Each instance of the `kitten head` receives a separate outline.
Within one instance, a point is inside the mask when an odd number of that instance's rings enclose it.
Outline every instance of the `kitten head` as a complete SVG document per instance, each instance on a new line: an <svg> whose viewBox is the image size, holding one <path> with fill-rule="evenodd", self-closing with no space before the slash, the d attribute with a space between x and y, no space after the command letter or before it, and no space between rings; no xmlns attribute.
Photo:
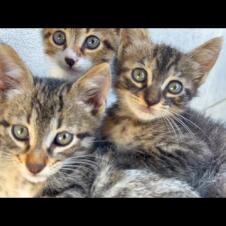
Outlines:
<svg viewBox="0 0 226 226"><path fill-rule="evenodd" d="M65 72L64 75L66 79L77 79L85 72L94 65L104 62L110 62L118 48L119 36L119 29L93 29L83 28L85 29L76 28L72 29L69 28L65 29L43 29L42 33L44 42L44 46L46 54Z"/></svg>
<svg viewBox="0 0 226 226"><path fill-rule="evenodd" d="M115 87L118 97L119 105L123 110L123 114L130 115L144 121L149 121L156 118L179 113L184 111L190 100L195 96L200 85L204 83L208 74L218 58L222 45L222 38L215 38L188 53L183 53L174 48L166 45L157 45L152 43L149 39L147 30L141 29L130 29L126 30L122 29L121 34L121 42L117 57L117 76L115 82Z"/></svg>
<svg viewBox="0 0 226 226"><path fill-rule="evenodd" d="M39 78L33 77L31 73L13 49L7 45L1 44L0 47L0 146L0 176L3 169L10 169L17 173L17 176L25 178L29 182L37 183L46 181L52 175L65 169L68 169L82 160L82 156L88 152L88 148L92 145L96 129L99 127L104 114L105 104L111 81L109 64L105 63L97 65L90 70L81 78L75 82L66 82L59 80Z"/></svg>

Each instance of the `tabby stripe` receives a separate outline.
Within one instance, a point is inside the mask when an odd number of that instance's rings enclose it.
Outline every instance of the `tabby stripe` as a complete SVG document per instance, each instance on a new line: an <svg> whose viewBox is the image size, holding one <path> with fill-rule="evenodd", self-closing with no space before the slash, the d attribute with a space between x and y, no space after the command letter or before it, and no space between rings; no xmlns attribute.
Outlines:
<svg viewBox="0 0 226 226"><path fill-rule="evenodd" d="M110 42L108 40L104 40L103 42L106 47L107 48L113 51L114 51L114 49Z"/></svg>
<svg viewBox="0 0 226 226"><path fill-rule="evenodd" d="M1 125L6 128L10 126L10 125L6 120L2 120L1 122L0 120L0 125Z"/></svg>
<svg viewBox="0 0 226 226"><path fill-rule="evenodd" d="M51 33L50 32L46 32L48 33L44 34L44 38L47 39L51 36Z"/></svg>

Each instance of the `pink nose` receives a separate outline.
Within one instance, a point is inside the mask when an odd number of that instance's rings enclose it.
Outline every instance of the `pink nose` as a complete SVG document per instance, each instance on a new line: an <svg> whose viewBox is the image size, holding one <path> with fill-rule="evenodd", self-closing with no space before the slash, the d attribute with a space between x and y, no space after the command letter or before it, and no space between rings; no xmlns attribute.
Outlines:
<svg viewBox="0 0 226 226"><path fill-rule="evenodd" d="M40 172L45 168L46 164L47 163L26 163L26 165L29 171L34 174L38 174Z"/></svg>
<svg viewBox="0 0 226 226"><path fill-rule="evenodd" d="M33 174L37 174L43 170L46 166L48 161L48 156L46 154L42 153L31 152L27 154L25 162L27 169Z"/></svg>

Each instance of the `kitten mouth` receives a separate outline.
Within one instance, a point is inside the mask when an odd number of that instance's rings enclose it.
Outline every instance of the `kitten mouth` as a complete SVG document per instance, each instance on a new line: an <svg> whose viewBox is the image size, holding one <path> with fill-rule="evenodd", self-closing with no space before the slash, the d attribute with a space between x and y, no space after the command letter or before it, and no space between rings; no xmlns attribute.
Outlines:
<svg viewBox="0 0 226 226"><path fill-rule="evenodd" d="M83 71L77 68L73 68L67 67L68 74L69 72L71 76L76 76L74 77L80 76L83 72Z"/></svg>
<svg viewBox="0 0 226 226"><path fill-rule="evenodd" d="M152 113L153 111L154 110L150 107L141 105L139 106L139 110L145 113Z"/></svg>
<svg viewBox="0 0 226 226"><path fill-rule="evenodd" d="M42 176L38 176L28 175L24 175L24 177L28 182L36 184L38 183L42 183L46 181L48 179L46 177Z"/></svg>

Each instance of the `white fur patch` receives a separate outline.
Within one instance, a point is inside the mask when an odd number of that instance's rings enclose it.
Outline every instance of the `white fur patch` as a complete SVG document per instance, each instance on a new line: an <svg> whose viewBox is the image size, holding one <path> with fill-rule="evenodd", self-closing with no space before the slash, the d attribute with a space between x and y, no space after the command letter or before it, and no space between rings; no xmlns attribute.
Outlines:
<svg viewBox="0 0 226 226"><path fill-rule="evenodd" d="M94 138L92 137L86 137L88 138L84 138L81 142L81 146L87 148L88 148L93 144Z"/></svg>
<svg viewBox="0 0 226 226"><path fill-rule="evenodd" d="M19 86L18 89L14 88L16 89L12 89L7 92L6 91L6 96L7 100L11 100L17 96L23 94L23 91Z"/></svg>
<svg viewBox="0 0 226 226"><path fill-rule="evenodd" d="M52 77L61 78L74 79L74 78L78 79L80 77L93 66L93 65L92 61L87 58L78 56L71 48L67 48L62 52L58 53L53 59L53 57L49 57L49 60L50 58L52 62L55 62L55 66L54 63L51 68L51 73L50 73ZM76 62L72 68L71 67L70 69L65 61L65 57L73 59ZM59 68L60 65L60 70Z"/></svg>

